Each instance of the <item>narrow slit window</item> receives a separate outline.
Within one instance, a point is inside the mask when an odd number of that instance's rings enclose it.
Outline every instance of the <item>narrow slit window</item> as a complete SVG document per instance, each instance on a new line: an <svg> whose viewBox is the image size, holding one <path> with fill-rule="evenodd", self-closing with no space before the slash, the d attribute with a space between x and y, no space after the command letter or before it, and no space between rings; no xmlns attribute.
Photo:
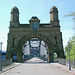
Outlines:
<svg viewBox="0 0 75 75"><path fill-rule="evenodd" d="M15 44L15 38L13 38L13 47Z"/></svg>
<svg viewBox="0 0 75 75"><path fill-rule="evenodd" d="M57 39L58 38L54 37L54 44L57 44Z"/></svg>

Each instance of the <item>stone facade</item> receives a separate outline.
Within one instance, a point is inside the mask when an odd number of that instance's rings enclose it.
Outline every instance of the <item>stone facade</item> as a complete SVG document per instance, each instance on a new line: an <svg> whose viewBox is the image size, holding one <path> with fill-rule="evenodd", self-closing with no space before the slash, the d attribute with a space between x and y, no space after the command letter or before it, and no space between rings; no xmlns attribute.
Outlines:
<svg viewBox="0 0 75 75"><path fill-rule="evenodd" d="M26 41L32 38L38 38L42 40L47 44L48 48L48 62L52 62L54 59L54 53L56 52L59 58L64 58L64 53L62 39L62 32L60 30L60 26L58 16L58 9L54 6L53 6L50 11L50 23L43 23L41 24L39 19L37 17L33 17L29 20L29 24L20 24L19 21L19 11L17 7L14 7L11 11L11 18L9 30L8 37L7 46L7 50L6 57L7 59L12 58L13 54L16 53L17 55L17 61L21 62L22 60L22 47Z"/></svg>

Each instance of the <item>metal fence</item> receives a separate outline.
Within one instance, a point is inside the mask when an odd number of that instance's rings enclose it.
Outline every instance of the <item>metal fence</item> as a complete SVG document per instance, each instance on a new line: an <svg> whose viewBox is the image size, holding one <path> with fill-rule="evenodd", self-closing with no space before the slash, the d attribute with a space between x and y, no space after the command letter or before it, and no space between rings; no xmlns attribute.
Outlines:
<svg viewBox="0 0 75 75"><path fill-rule="evenodd" d="M12 59L6 59L8 60L3 60L1 61L0 59L0 71L1 69L1 65L2 67L5 66L12 64ZM2 61L2 65L1 63Z"/></svg>
<svg viewBox="0 0 75 75"><path fill-rule="evenodd" d="M59 58L58 61L58 63L66 66L69 66L69 60L61 58ZM75 68L75 60L71 60L71 67Z"/></svg>

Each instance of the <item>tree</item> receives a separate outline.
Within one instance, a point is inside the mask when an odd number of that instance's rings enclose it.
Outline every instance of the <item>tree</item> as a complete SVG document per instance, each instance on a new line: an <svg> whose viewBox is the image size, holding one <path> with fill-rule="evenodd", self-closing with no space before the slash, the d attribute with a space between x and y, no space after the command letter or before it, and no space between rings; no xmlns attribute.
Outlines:
<svg viewBox="0 0 75 75"><path fill-rule="evenodd" d="M70 56L71 60L75 60L75 34L70 40ZM73 17L74 23L74 24L73 28L75 32L75 12L71 12L68 14L63 16L67 17L71 17L69 16ZM68 53L69 55L68 50L68 46L65 47L66 59L70 58L67 56L69 56Z"/></svg>
<svg viewBox="0 0 75 75"><path fill-rule="evenodd" d="M69 44L70 50L70 56L71 60L75 60L75 34L70 40L70 46ZM68 46L65 47L66 59L68 59L68 55L69 57L68 52Z"/></svg>
<svg viewBox="0 0 75 75"><path fill-rule="evenodd" d="M66 17L71 17L69 16L73 17L73 19L74 23L73 28L75 32L75 12L71 12L68 14L63 16Z"/></svg>

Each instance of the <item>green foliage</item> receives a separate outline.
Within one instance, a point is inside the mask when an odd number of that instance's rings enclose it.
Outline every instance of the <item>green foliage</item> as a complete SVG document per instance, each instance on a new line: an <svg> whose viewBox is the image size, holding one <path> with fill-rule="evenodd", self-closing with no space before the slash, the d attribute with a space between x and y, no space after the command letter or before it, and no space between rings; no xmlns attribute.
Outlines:
<svg viewBox="0 0 75 75"><path fill-rule="evenodd" d="M75 12L71 12L66 15L63 16L65 17L69 17L69 16L73 17L73 19L74 23L73 28L75 32Z"/></svg>
<svg viewBox="0 0 75 75"><path fill-rule="evenodd" d="M63 16L66 17L71 16L75 16L75 12L71 12L68 14Z"/></svg>
<svg viewBox="0 0 75 75"><path fill-rule="evenodd" d="M70 56L71 60L75 60L75 34L70 40L70 45L65 47L66 58L67 60L69 55L68 54L68 46L70 50Z"/></svg>
<svg viewBox="0 0 75 75"><path fill-rule="evenodd" d="M54 53L54 59L57 59L58 58L57 53Z"/></svg>
<svg viewBox="0 0 75 75"><path fill-rule="evenodd" d="M55 62L58 61L58 57L57 53L54 53L54 60Z"/></svg>
<svg viewBox="0 0 75 75"><path fill-rule="evenodd" d="M65 47L66 59L68 59L68 46Z"/></svg>

